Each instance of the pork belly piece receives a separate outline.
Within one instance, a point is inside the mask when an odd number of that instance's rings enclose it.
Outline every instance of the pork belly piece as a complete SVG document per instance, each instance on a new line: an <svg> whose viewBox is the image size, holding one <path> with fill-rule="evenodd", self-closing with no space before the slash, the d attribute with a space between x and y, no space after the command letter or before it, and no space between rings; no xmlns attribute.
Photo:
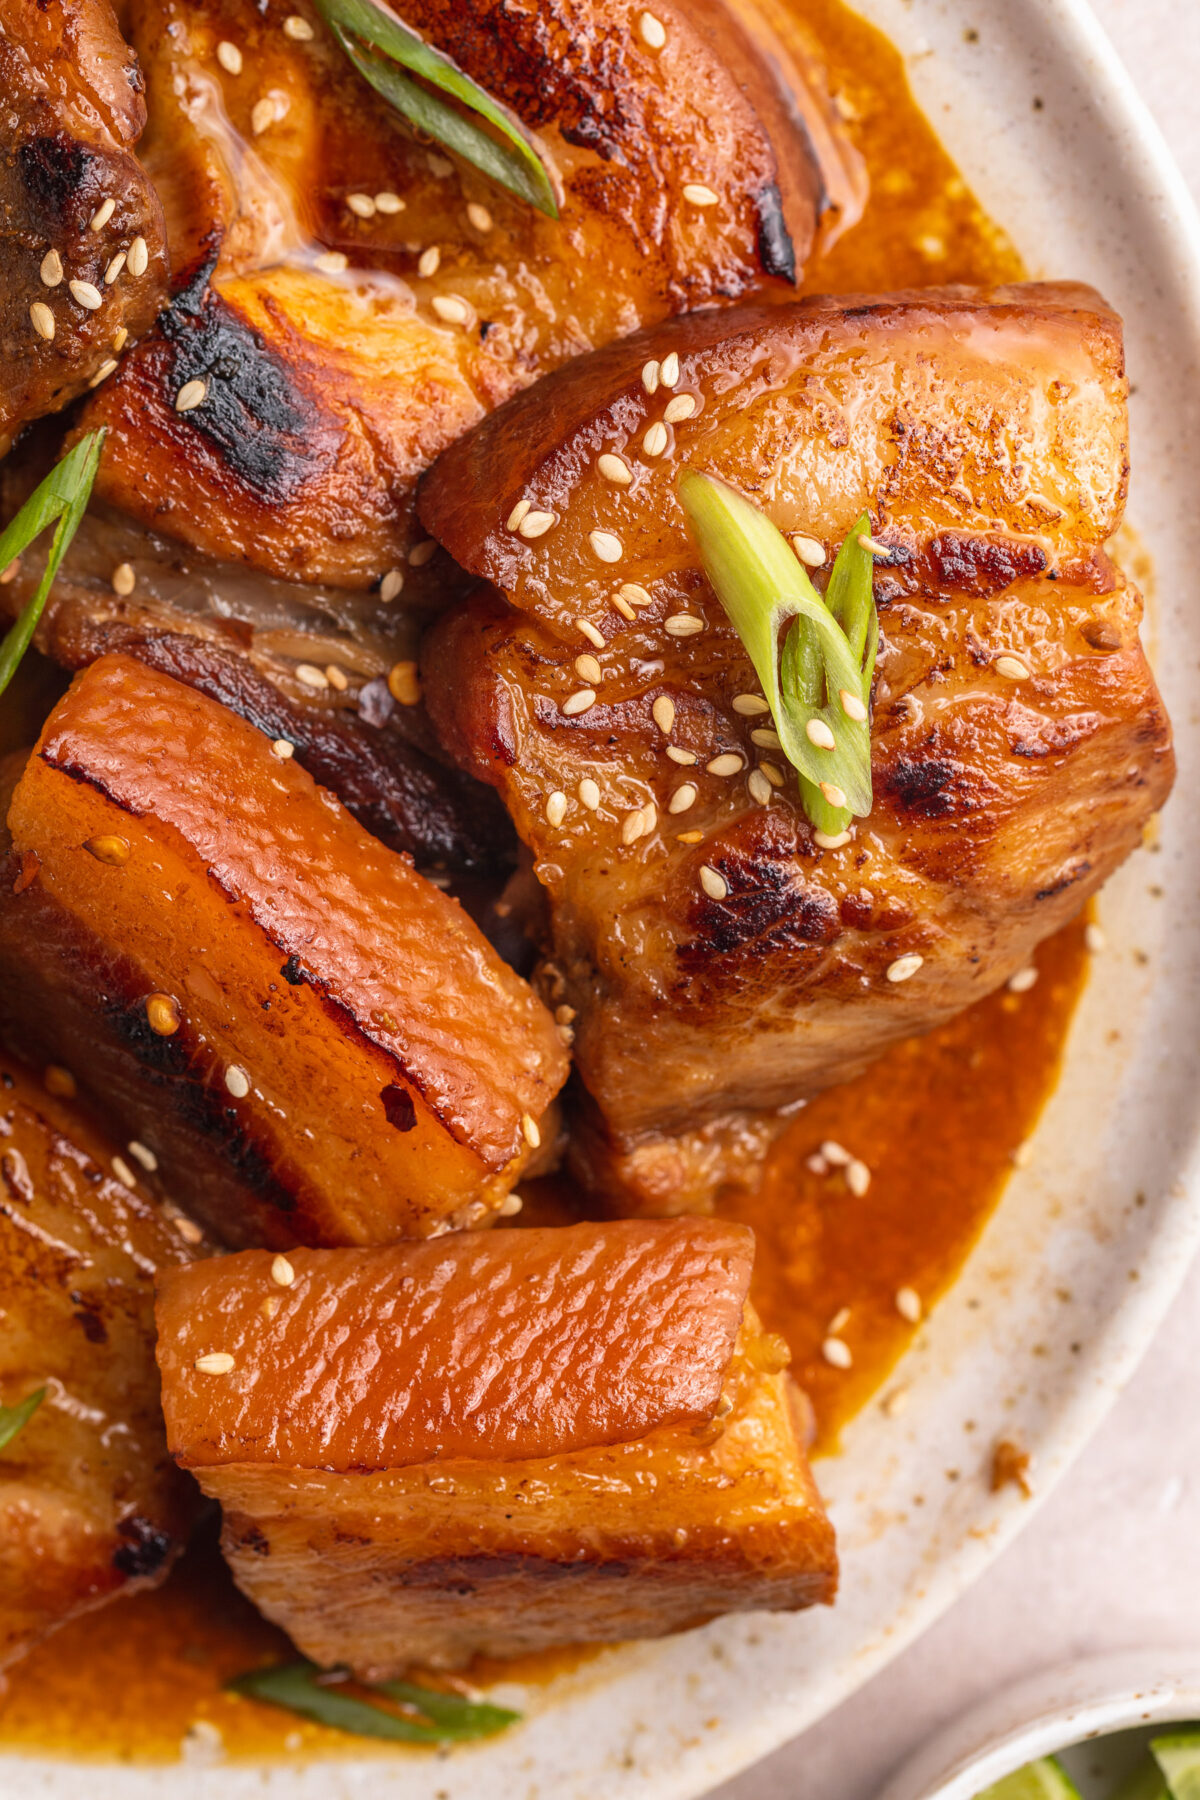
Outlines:
<svg viewBox="0 0 1200 1800"><path fill-rule="evenodd" d="M156 331L92 400L81 428L106 422L111 432L96 491L141 521L223 559L247 562L278 576L369 590L391 570L405 570L409 599L427 596L439 574L405 562L424 539L413 518L413 482L439 450L506 397L564 359L670 314L793 280L823 219L852 216L861 203L861 175L803 68L724 0L697 8L666 0L648 28L641 5L562 0L515 10L502 0L406 0L399 12L533 129L561 191L561 218L552 220L414 136L353 70L316 12L301 9L312 35L297 40L252 0L132 0L129 28L147 72L150 121L144 156L166 206L178 292ZM234 74L216 55L227 42L243 66Z"/></svg>
<svg viewBox="0 0 1200 1800"><path fill-rule="evenodd" d="M0 0L0 92L5 106L0 169L0 455L6 451L23 423L57 409L97 380L124 342L146 331L167 295L163 215L157 197L134 153L146 116L137 59L122 38L109 0Z"/></svg>
<svg viewBox="0 0 1200 1800"><path fill-rule="evenodd" d="M411 1247L296 1252L281 1269L265 1252L247 1252L162 1281L158 1297L159 1355L170 1449L225 1508L224 1548L239 1586L319 1664L347 1663L361 1678L387 1679L412 1664L459 1666L476 1654L511 1655L556 1644L659 1635L734 1610L793 1609L834 1597L835 1545L797 1438L804 1416L778 1339L764 1335L747 1303L753 1237L743 1226L682 1220L495 1232Z"/></svg>
<svg viewBox="0 0 1200 1800"><path fill-rule="evenodd" d="M1138 639L1141 600L1103 548L1122 517L1127 472L1125 384L1119 319L1087 288L1032 286L841 299L683 320L570 366L497 414L443 457L422 488L422 518L465 567L496 584L434 628L424 674L435 723L464 766L496 784L533 856L553 914L553 953L541 973L542 992L574 1022L576 1062L592 1100L575 1147L579 1171L653 1209L700 1205L772 1121L762 1116L855 1072L894 1039L932 1027L1010 977L1127 856L1173 780L1169 725ZM832 552L865 507L890 554L875 576L882 634L873 712L874 810L839 848L818 845L778 748L752 666L700 570L675 487L684 464L729 480L829 566Z"/></svg>
<svg viewBox="0 0 1200 1800"><path fill-rule="evenodd" d="M566 1075L566 1056L553 1023L527 985L502 962L459 906L368 835L262 734L202 695L125 657L104 657L79 676L50 717L8 809L13 848L0 883L3 1031L72 1069L123 1130L152 1147L173 1193L232 1243L381 1242L480 1221L501 1207L554 1117L547 1112Z"/></svg>
<svg viewBox="0 0 1200 1800"><path fill-rule="evenodd" d="M154 1353L154 1273L207 1253L198 1227L147 1194L138 1146L118 1151L65 1101L50 1094L21 1065L0 1059L0 1404L10 1406L43 1388L46 1396L28 1423L0 1452L0 1668L10 1663L58 1626L79 1613L162 1580L186 1537L199 1495L167 1455ZM61 1069L47 1079L66 1086Z"/></svg>

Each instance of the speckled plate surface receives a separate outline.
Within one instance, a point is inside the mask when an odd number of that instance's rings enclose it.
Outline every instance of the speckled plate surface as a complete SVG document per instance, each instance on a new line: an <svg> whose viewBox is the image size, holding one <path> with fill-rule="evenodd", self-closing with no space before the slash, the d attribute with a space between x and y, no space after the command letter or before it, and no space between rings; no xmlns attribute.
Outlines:
<svg viewBox="0 0 1200 1800"><path fill-rule="evenodd" d="M93 1800L196 1800L200 1796L353 1800L679 1800L704 1793L825 1714L931 1622L1002 1549L1032 1512L1014 1488L991 1494L981 1458L967 1467L963 1424L1016 1434L1037 1455L1041 1498L1081 1448L1141 1355L1179 1284L1200 1231L1196 1144L1200 994L1200 842L1188 804L1200 765L1200 608L1193 599L1196 471L1200 461L1200 228L1159 138L1082 0L988 0L984 41L967 40L964 0L860 0L860 8L906 52L917 96L987 209L1011 231L1033 274L1093 280L1125 315L1134 394L1132 522L1153 555L1158 578L1151 636L1180 751L1180 784L1156 853L1140 852L1103 894L1100 912L1107 941L1074 1022L1063 1079L1041 1122L1031 1164L1019 1173L952 1293L940 1306L900 1369L910 1402L899 1419L872 1405L847 1431L843 1454L818 1468L841 1538L845 1585L837 1608L827 1614L734 1619L670 1641L611 1651L546 1689L510 1695L529 1715L506 1739L441 1758L368 1756L301 1767L130 1769L0 1758L0 1791L13 1800L77 1795L83 1778Z"/></svg>

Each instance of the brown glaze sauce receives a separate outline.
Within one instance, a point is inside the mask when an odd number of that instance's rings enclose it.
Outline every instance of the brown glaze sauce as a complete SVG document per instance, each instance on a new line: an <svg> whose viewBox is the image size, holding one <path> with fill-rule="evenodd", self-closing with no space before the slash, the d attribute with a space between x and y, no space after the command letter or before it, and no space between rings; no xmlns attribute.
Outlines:
<svg viewBox="0 0 1200 1800"><path fill-rule="evenodd" d="M879 1389L916 1328L896 1310L896 1292L910 1286L927 1309L952 1281L996 1201L1054 1083L1067 1027L1084 978L1086 956L1081 923L1041 947L1037 985L1021 996L1002 991L926 1038L898 1045L860 1080L827 1094L800 1113L771 1156L760 1192L724 1209L759 1233L754 1296L766 1323L789 1339L797 1375L817 1407L819 1450L834 1450L840 1428ZM67 1626L11 1671L0 1707L0 1748L140 1762L216 1757L304 1759L314 1753L395 1754L222 1692L223 1682L248 1668L290 1654L288 1642L238 1595L218 1554L211 1524L165 1586ZM863 220L807 270L806 292L870 291L951 281L991 283L1021 279L1021 264L1001 231L982 213L910 95L901 60L887 41L837 0L769 0L765 10L784 35L794 30L825 66L836 102L868 164L872 194ZM806 1161L829 1138L869 1164L873 1176L866 1194L851 1194L842 1171L814 1175ZM567 1652L473 1671L476 1680L547 1680L588 1658L588 1651ZM852 1368L839 1371L822 1357L821 1346L838 1314L838 1335L852 1351ZM47 671L41 680L51 700L56 679Z"/></svg>

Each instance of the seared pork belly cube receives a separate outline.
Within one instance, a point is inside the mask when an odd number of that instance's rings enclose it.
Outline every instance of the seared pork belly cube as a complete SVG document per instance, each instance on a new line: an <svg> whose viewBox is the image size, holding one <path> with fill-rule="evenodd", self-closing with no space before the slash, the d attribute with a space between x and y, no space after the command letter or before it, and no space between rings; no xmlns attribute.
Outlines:
<svg viewBox="0 0 1200 1800"><path fill-rule="evenodd" d="M422 518L465 567L494 584L435 626L423 669L430 706L448 748L503 795L550 901L554 947L539 976L548 1003L571 1009L577 1063L592 1100L573 1139L578 1172L631 1208L699 1207L770 1138L774 1110L854 1073L893 1040L934 1026L1008 979L1129 854L1172 783L1169 725L1138 638L1142 601L1104 550L1123 513L1127 468L1126 391L1119 320L1091 289L1032 285L837 299L686 319L572 364L502 410L440 459L423 487ZM804 814L752 664L702 572L677 493L684 465L726 480L763 508L819 573L865 508L888 555L875 568L881 639L873 697L873 810L840 842L820 841Z"/></svg>
<svg viewBox="0 0 1200 1800"><path fill-rule="evenodd" d="M0 1060L0 1404L10 1408L43 1390L44 1397L28 1421L0 1452L0 1668L75 1615L162 1580L185 1539L199 1498L191 1481L178 1472L166 1449L154 1352L154 1275L208 1253L196 1225L149 1195L143 1177L144 1146L115 1146L18 1064ZM55 1087L69 1086L64 1070L50 1070L47 1079Z"/></svg>
<svg viewBox="0 0 1200 1800"><path fill-rule="evenodd" d="M457 1667L479 1653L508 1656L554 1644L661 1635L737 1609L794 1609L834 1597L835 1544L797 1439L804 1417L779 1340L764 1335L746 1301L754 1239L743 1226L685 1220L507 1231L373 1250L298 1251L282 1262L248 1251L163 1280L158 1304L159 1350L170 1449L225 1508L224 1548L240 1586L317 1663L343 1663L368 1680L395 1676L410 1664Z"/></svg>
<svg viewBox="0 0 1200 1800"><path fill-rule="evenodd" d="M459 906L361 829L343 808L262 734L206 697L128 658L105 657L81 674L53 712L10 802L10 868L0 884L0 966L5 978L0 1020L11 1041L25 1034L44 1056L69 1066L125 1133L151 1145L172 1193L231 1243L370 1243L478 1223L494 1214L554 1123L548 1110L566 1075L566 1055L553 1022L529 987L503 963Z"/></svg>
<svg viewBox="0 0 1200 1800"><path fill-rule="evenodd" d="M158 330L92 399L83 424L111 426L96 492L157 532L282 577L370 590L389 574L404 575L404 602L430 596L447 568L423 565L413 499L415 479L441 449L512 393L571 356L687 308L793 283L818 232L855 217L864 194L861 171L807 65L793 61L748 0L707 0L703 8L666 0L650 19L641 4L562 0L513 8L504 0L407 0L403 18L533 129L560 191L560 217L548 218L469 166L433 152L357 74L318 15L307 39L284 34L254 0L132 0L128 28L146 71L150 119L144 157L166 207L177 289ZM218 135L193 100L196 81L218 85L231 130ZM221 39L237 44L255 79L225 78L215 51ZM204 396L182 411L175 399L187 387ZM262 124L262 101L275 99L277 116Z"/></svg>
<svg viewBox="0 0 1200 1800"><path fill-rule="evenodd" d="M120 346L147 329L167 297L164 223L158 197L133 152L147 117L138 60L123 39L109 0L66 0L51 6L35 0L0 0L0 89L4 102L4 152L0 166L0 451L3 455L24 423L59 408L113 369Z"/></svg>

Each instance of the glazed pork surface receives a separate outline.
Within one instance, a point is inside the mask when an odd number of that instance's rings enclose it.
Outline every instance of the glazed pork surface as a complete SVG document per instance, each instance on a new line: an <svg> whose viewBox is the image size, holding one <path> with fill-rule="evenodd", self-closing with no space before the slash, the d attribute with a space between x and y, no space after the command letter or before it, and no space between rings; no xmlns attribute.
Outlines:
<svg viewBox="0 0 1200 1800"><path fill-rule="evenodd" d="M730 1610L793 1608L832 1598L837 1576L833 1537L803 1459L803 1409L783 1370L787 1350L762 1332L746 1303L754 1241L745 1227L690 1220L507 1231L373 1250L295 1251L282 1269L261 1251L211 1261L191 1279L163 1279L158 1300L159 1353L170 1449L225 1508L224 1548L240 1586L319 1664L343 1663L368 1680L394 1676L413 1663L457 1667L477 1654L512 1655L553 1644L658 1635Z"/></svg>
<svg viewBox="0 0 1200 1800"><path fill-rule="evenodd" d="M76 1614L162 1580L182 1546L196 1509L196 1491L167 1455L154 1350L154 1273L206 1253L199 1229L148 1193L136 1152L112 1143L18 1063L0 1059L0 1404L11 1406L44 1387L45 1398L23 1429L0 1451L0 1668ZM49 1082L65 1085L64 1071L50 1070Z"/></svg>
<svg viewBox="0 0 1200 1800"><path fill-rule="evenodd" d="M566 1075L566 1056L552 1020L527 985L502 962L459 906L359 828L337 801L247 723L200 694L128 658L104 657L79 676L52 714L12 796L0 942L4 987L0 1024L10 1040L67 1065L128 1134L150 1144L173 1193L231 1243L382 1242L492 1217L540 1144L556 1134L552 1102Z"/></svg>
<svg viewBox="0 0 1200 1800"><path fill-rule="evenodd" d="M1138 638L1141 600L1104 548L1122 517L1127 472L1125 386L1119 320L1092 290L1032 285L812 301L676 321L562 370L488 420L441 459L421 490L424 523L468 570L493 584L435 626L423 670L434 720L462 765L499 788L551 904L553 943L539 980L575 1033L575 1059L589 1096L575 1140L577 1168L628 1206L701 1206L738 1160L752 1164L778 1109L854 1072L894 1039L930 1028L1010 977L1127 856L1173 779L1169 726ZM824 566L864 508L888 553L875 574L882 637L873 698L873 810L838 848L818 845L776 741L752 665L702 574L675 486L685 464L728 480Z"/></svg>

